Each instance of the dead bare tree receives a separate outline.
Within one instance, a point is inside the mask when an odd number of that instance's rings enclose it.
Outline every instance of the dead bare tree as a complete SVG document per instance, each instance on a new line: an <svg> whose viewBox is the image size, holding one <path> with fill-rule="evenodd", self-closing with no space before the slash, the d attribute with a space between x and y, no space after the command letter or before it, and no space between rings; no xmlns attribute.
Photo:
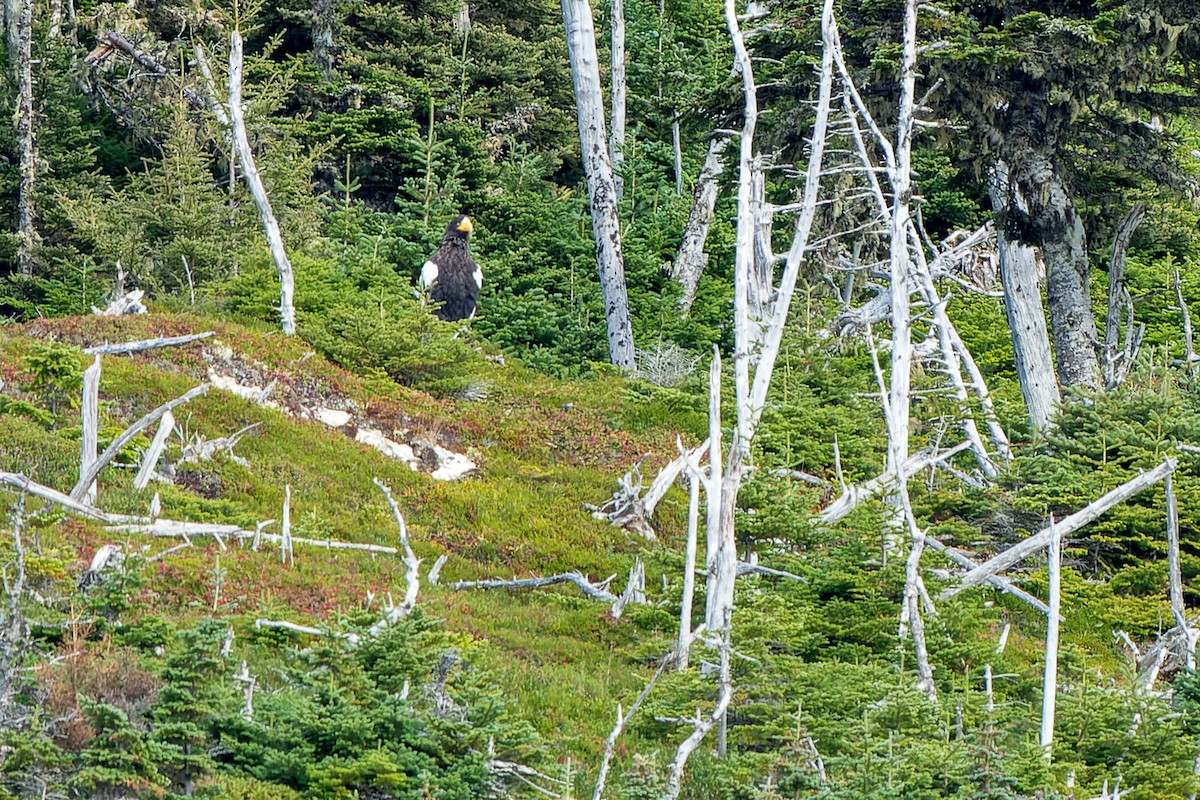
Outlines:
<svg viewBox="0 0 1200 800"><path fill-rule="evenodd" d="M280 229L255 162L247 134L242 105L243 42L239 31L235 28L230 35L230 56L228 90L228 119L233 145L245 179L257 209L268 240L269 248L280 278L281 290L280 310L283 334L294 335L296 331L294 300L294 277L290 261L285 249Z"/></svg>
<svg viewBox="0 0 1200 800"><path fill-rule="evenodd" d="M1127 251L1130 240L1145 216L1144 208L1139 204L1134 204L1117 228L1112 247L1110 263L1105 338L1101 351L1105 388L1111 390L1123 384L1140 350L1145 331L1145 325L1134 322L1133 303L1124 282L1124 271ZM1122 309L1126 311L1126 318L1123 344L1119 344Z"/></svg>
<svg viewBox="0 0 1200 800"><path fill-rule="evenodd" d="M692 306L701 275L708 261L708 255L705 251L708 232L713 219L719 188L719 179L724 170L724 153L729 141L728 137L718 133L710 139L704 163L697 179L691 208L679 249L672 267L671 277L683 288L678 307L682 313L687 314Z"/></svg>
<svg viewBox="0 0 1200 800"><path fill-rule="evenodd" d="M1032 427L1035 431L1043 432L1049 427L1061 399L1051 351L1045 313L1042 303L1034 247L1017 241L1010 241L1001 226L997 226L997 239L1001 281L1004 293L1006 317L1008 321L1018 379ZM997 219L1005 218L1010 201L1008 167L1003 161L996 164L989 191Z"/></svg>
<svg viewBox="0 0 1200 800"><path fill-rule="evenodd" d="M19 170L17 213L17 256L18 274L28 276L33 274L33 251L38 242L35 220L34 186L36 178L37 153L34 127L32 42L33 36L33 0L19 0L16 19L9 19L9 52L15 54L15 67L17 83L16 124Z"/></svg>
<svg viewBox="0 0 1200 800"><path fill-rule="evenodd" d="M636 368L635 347L627 296L617 203L618 195L605 134L604 108L592 11L588 0L560 0L572 73L582 156L588 189L598 271L604 299L610 359L613 364L631 370Z"/></svg>
<svg viewBox="0 0 1200 800"><path fill-rule="evenodd" d="M617 201L623 197L623 179L620 173L623 164L626 134L626 116L627 98L624 0L612 0L610 12L611 37L610 56L611 135L609 145L609 150Z"/></svg>

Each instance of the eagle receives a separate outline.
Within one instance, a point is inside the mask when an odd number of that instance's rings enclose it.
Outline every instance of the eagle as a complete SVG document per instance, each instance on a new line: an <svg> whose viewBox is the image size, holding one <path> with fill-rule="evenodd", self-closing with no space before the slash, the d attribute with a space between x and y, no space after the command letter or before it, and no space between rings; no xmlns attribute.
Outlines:
<svg viewBox="0 0 1200 800"><path fill-rule="evenodd" d="M456 217L449 223L439 248L423 265L420 277L421 285L437 305L434 310L435 315L446 321L456 321L474 318L483 282L482 270L470 256L467 237L473 232L473 224L469 216L461 215Z"/></svg>

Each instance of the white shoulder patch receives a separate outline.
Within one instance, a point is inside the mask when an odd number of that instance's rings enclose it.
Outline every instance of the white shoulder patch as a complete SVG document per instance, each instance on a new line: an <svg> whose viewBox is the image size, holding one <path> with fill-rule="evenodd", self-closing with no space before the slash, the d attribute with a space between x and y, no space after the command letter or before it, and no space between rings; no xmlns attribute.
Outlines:
<svg viewBox="0 0 1200 800"><path fill-rule="evenodd" d="M435 283L438 277L438 266L431 261L426 261L423 266L421 271L420 278L421 285L427 289Z"/></svg>
<svg viewBox="0 0 1200 800"><path fill-rule="evenodd" d="M478 265L476 265L473 275L474 280L479 288L482 288L483 281L483 277L482 272Z"/></svg>

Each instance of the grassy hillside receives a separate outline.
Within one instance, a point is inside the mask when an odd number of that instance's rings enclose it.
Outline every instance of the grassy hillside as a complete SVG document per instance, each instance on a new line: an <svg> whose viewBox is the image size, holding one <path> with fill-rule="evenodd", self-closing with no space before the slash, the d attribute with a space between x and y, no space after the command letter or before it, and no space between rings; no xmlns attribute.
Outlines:
<svg viewBox="0 0 1200 800"><path fill-rule="evenodd" d="M442 398L377 377L351 374L313 354L302 340L204 317L157 314L134 318L62 318L0 329L0 369L7 404L0 408L0 468L66 491L75 482L78 460L77 375L88 362L81 346L212 330L216 335L189 345L102 359L101 446L135 418L215 376L270 390L270 407L216 388L175 412L189 440L220 438L257 423L228 455L177 469L174 482L134 492L130 466L153 431L147 431L99 481L99 505L111 513L145 514L155 490L165 519L238 524L278 518L289 485L294 536L395 546L398 532L375 477L392 488L425 571L440 554L448 557L437 587L423 580L416 614L371 648L349 651L340 639L255 629L259 618L316 626L336 634L374 623L388 594L398 600L405 588L399 557L296 546L294 564L282 564L278 549L204 540L153 561L178 541L110 531L26 499L30 583L41 599L30 606L41 653L62 659L37 673L43 705L70 723L35 726L49 743L93 768L100 743L119 741L96 702L121 709L142 741L162 743L174 670L232 629L232 654L199 684L225 692L202 719L213 760L196 768L200 786L228 797L427 796L403 781L424 775L424 790L448 798L472 783L454 771L497 741L499 757L528 762L588 793L617 702L631 703L670 644L677 625L687 495L674 488L655 519L661 540L652 543L592 518L582 505L606 500L619 476L646 454L647 477L675 451L675 436L702 432L701 391L664 390L603 373L584 381L557 381L500 359L479 359L465 384ZM684 794L691 797L860 796L978 797L979 770L996 769L1012 792L1084 782L1140 775L1137 797L1170 797L1190 786L1192 723L1166 710L1162 695L1137 694L1114 628L1144 643L1169 616L1154 536L1162 500L1150 497L1104 519L1101 534L1077 542L1068 579L1059 752L1053 772L1042 766L1036 743L1043 620L1009 597L979 590L940 604L928 631L942 697L930 705L916 691L895 629L904 571L900 557L884 558L878 506L868 503L836 527L815 528L807 518L832 498L833 490L770 476L771 463L798 465L832 477L828 442L837 431L850 478L868 477L880 466L873 405L859 400L858 353L830 354L799 340L789 350L761 466L740 499L742 537L770 565L796 572L808 582L748 577L740 586L734 637L738 654L727 760L701 748ZM452 679L457 703L489 710L451 738L463 754L439 756L442 770L408 763L375 732L350 754L322 751L317 733L296 734L323 760L289 772L261 754L288 750L254 737L305 728L294 708L297 681L328 680L367 718L409 681L434 734L445 721L427 707L439 659L452 652L467 666ZM971 545L1038 522L1040 511L1086 503L1088 482L1063 477L1076 463L1103 485L1143 462L1114 455L1145 446L1146 426L1126 435L1108 425L1112 475L1086 467L1087 447L1063 458L1045 441L1021 456L1001 488L965 491L938 479L915 491L920 515L943 540ZM655 796L669 756L691 726L669 721L709 706L713 685L696 670L664 677L618 748L614 796ZM527 591L454 591L455 580L579 571L621 589L636 554L646 561L648 605L634 605L619 622L571 588ZM370 426L403 440L424 440L471 457L479 469L459 481L441 482L354 440L348 432ZM1189 390L1162 385L1125 403L1158 403L1159 441L1184 439L1197 419ZM251 734L237 726L235 665L244 657L266 698ZM122 544L128 565L97 588L77 590L76 583L98 547ZM342 430L302 417L315 407L347 410L354 421ZM184 768L147 754L164 786L178 790ZM1186 506L1196 487L1189 463L1176 479ZM994 710L986 708L984 675L996 674ZM75 785L112 788L85 770ZM1045 579L1034 571L1025 586L1041 595ZM1058 476L1025 487L1024 478L1057 470ZM822 784L817 755L836 782ZM1120 410L1132 426L1141 411Z"/></svg>

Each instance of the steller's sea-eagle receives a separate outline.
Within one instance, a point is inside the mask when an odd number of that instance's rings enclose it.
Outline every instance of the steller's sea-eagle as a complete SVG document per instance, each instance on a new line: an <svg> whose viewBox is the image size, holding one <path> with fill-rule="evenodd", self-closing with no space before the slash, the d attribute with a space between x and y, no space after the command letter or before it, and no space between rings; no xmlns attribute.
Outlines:
<svg viewBox="0 0 1200 800"><path fill-rule="evenodd" d="M427 292L431 300L438 304L434 310L435 315L444 320L457 321L474 317L482 286L483 276L480 268L471 257L468 248L468 238L473 229L472 221L465 214L454 218L449 224L439 248L423 265L420 277L421 285Z"/></svg>

